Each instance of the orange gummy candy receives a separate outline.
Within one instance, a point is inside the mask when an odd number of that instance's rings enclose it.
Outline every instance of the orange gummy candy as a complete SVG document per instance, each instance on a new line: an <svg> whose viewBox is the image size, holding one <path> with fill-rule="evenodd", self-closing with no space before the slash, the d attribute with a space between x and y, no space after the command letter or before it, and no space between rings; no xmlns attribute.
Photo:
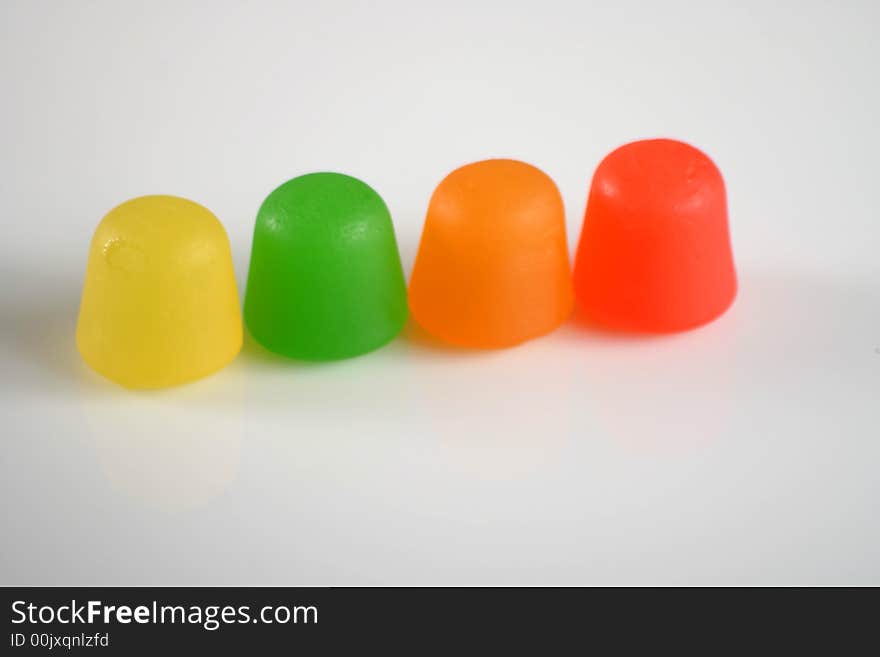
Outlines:
<svg viewBox="0 0 880 657"><path fill-rule="evenodd" d="M538 168L516 160L494 159L469 164L452 172L438 186L431 199L409 288L409 299L412 316L430 335L455 345L480 348L498 348L511 346L552 331L569 316L574 302L562 199L554 182Z"/></svg>

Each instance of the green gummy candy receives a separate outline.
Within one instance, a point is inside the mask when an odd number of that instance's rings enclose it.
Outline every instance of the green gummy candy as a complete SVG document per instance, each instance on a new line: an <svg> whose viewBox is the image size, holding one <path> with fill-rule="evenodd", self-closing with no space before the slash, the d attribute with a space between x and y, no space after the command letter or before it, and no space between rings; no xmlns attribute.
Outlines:
<svg viewBox="0 0 880 657"><path fill-rule="evenodd" d="M269 350L288 357L309 360L330 360L350 357L369 352L392 340L402 329L408 316L406 287L390 213L382 198L370 187L358 179L338 173L314 173L292 179L274 190L261 205L256 220L244 309L245 322L253 337Z"/></svg>

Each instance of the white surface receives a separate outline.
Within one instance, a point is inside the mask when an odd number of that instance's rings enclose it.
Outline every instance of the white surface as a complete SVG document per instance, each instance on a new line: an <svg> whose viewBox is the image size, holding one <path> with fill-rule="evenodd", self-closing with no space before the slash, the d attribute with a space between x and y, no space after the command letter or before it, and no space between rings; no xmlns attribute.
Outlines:
<svg viewBox="0 0 880 657"><path fill-rule="evenodd" d="M2 549L0 583L9 584L705 584L880 584L880 278L877 188L879 3L539 2L208 3L4 1L0 7L0 216L2 220ZM734 308L716 323L691 333L659 338L608 336L568 324L554 334L513 350L482 353L437 349L409 332L381 351L350 361L311 366L268 358L250 344L227 370L194 385L155 393L130 393L103 380L81 364L72 339L90 234L105 211L126 198L148 193L182 194L211 208L228 227L242 291L256 209L270 189L296 174L330 168L363 178L383 195L393 212L406 270L411 267L429 194L448 170L473 159L509 155L539 165L558 181L567 205L570 244L576 241L591 173L603 154L627 140L655 136L681 137L710 153L726 177L741 290Z"/></svg>

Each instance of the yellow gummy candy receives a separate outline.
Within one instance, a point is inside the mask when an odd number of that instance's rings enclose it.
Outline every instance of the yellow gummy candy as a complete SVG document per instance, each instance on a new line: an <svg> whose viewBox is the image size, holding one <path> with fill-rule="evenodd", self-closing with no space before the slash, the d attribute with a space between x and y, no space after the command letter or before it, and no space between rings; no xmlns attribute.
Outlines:
<svg viewBox="0 0 880 657"><path fill-rule="evenodd" d="M146 196L129 200L110 211L97 227L91 244L79 316L76 339L79 352L90 367L115 382L130 388L153 388L175 385L199 378L226 366L238 353L242 344L242 323L228 237L222 225L210 211L195 202L172 196Z"/></svg>

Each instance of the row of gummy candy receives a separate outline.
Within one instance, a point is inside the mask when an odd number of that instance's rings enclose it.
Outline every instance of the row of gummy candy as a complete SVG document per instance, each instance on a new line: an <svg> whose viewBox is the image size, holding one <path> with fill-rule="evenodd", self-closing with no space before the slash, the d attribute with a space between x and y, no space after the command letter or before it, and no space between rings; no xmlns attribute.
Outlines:
<svg viewBox="0 0 880 657"><path fill-rule="evenodd" d="M679 331L699 326L721 315L734 300L737 285L730 243L725 188L719 170L705 154L689 145L664 138L627 143L604 158L594 173L573 271L570 265L562 199L554 182L539 169L517 160L494 159L468 164L447 175L431 197L408 292L390 214L381 197L363 181L337 173L312 173L285 182L267 197L257 213L244 304L244 321L253 338L270 351L299 360L334 360L363 354L386 344L402 330L410 312L423 329L442 342L473 348L506 348L555 330L571 314L575 298L593 323L618 330L655 333ZM241 351L244 330L226 230L209 210L191 201L173 196L144 196L123 203L104 216L92 239L77 327L77 346L87 365L108 378L131 389L163 387L194 380L224 367Z"/></svg>

